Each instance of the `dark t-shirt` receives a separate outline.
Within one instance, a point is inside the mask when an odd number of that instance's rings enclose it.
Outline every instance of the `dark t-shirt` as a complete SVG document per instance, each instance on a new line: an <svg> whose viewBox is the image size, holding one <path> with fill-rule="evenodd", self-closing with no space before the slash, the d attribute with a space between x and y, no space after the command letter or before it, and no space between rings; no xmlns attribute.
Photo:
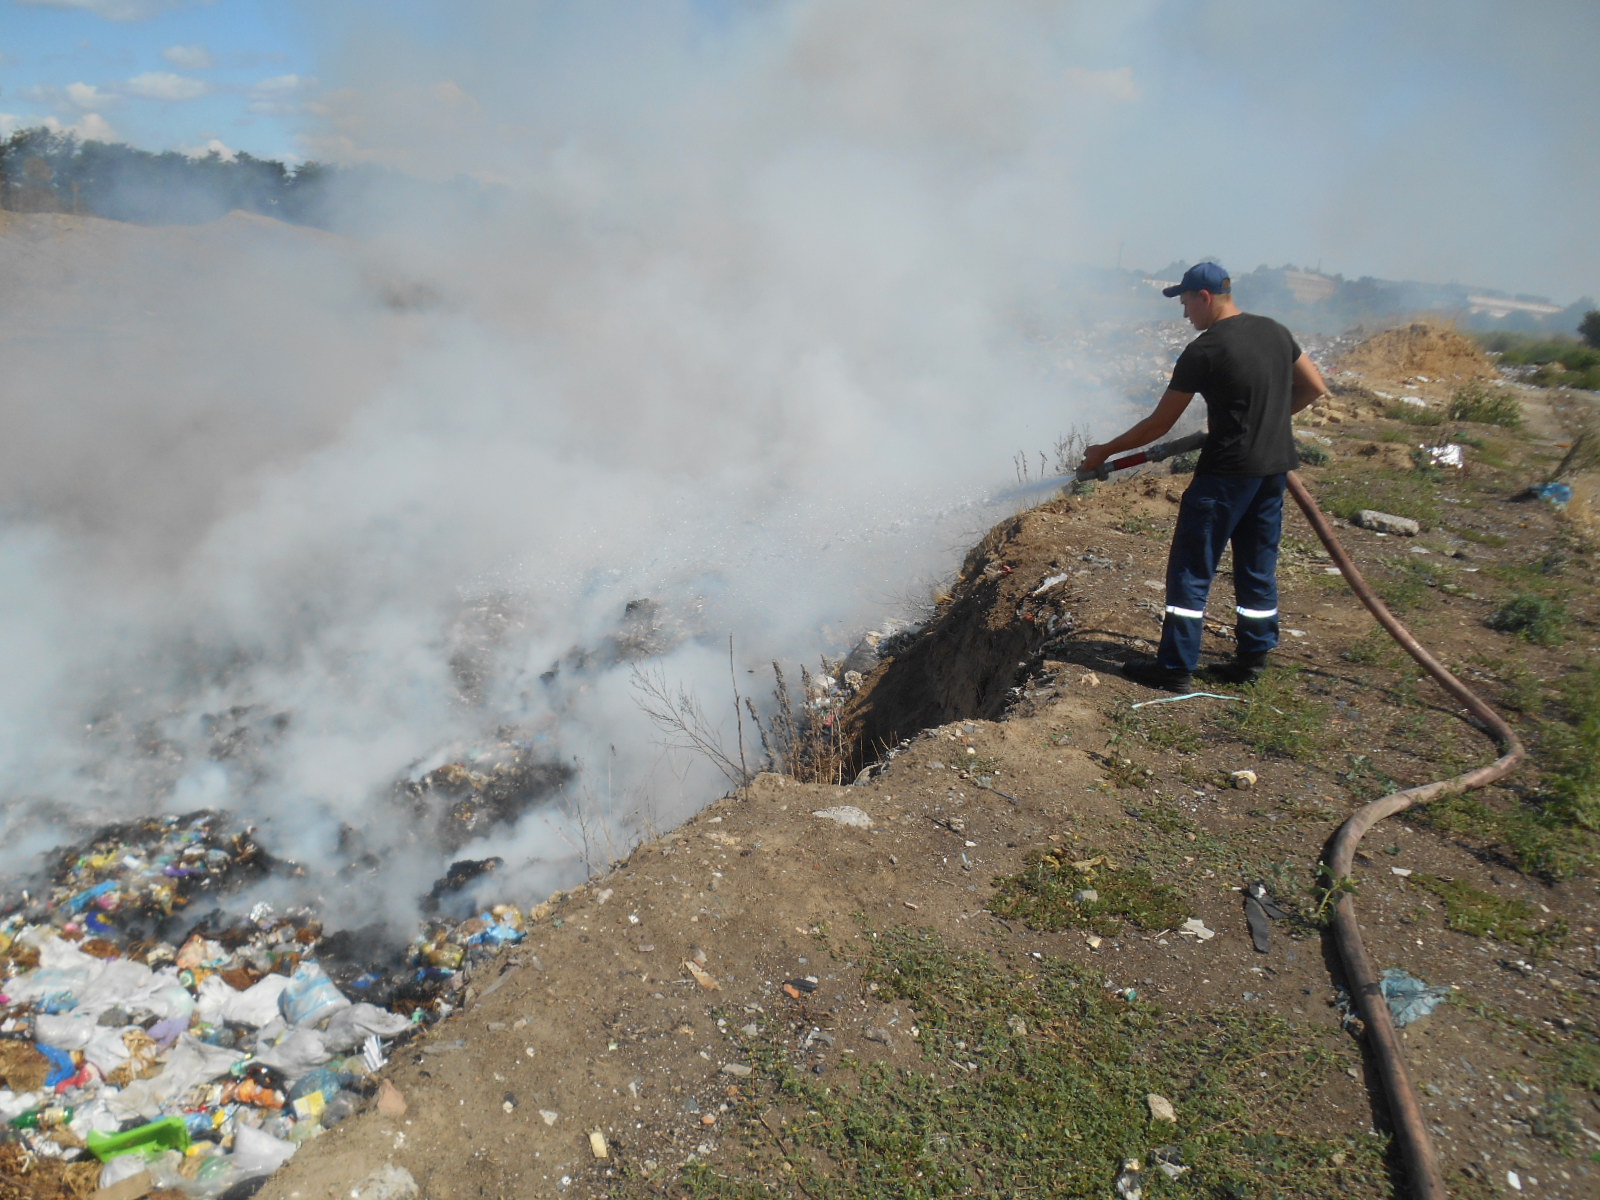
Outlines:
<svg viewBox="0 0 1600 1200"><path fill-rule="evenodd" d="M1291 429L1293 366L1301 352L1289 330L1271 318L1245 313L1218 321L1187 346L1178 359L1169 386L1176 391L1202 394L1208 409L1209 430L1196 471L1227 476L1267 476L1294 469L1299 464Z"/></svg>

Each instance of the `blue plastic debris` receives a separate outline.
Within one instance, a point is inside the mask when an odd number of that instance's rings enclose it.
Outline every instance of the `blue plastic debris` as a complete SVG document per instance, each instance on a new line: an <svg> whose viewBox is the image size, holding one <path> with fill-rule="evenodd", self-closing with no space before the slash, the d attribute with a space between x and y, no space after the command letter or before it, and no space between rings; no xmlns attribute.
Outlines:
<svg viewBox="0 0 1600 1200"><path fill-rule="evenodd" d="M468 946L488 946L497 948L505 945L520 943L526 936L522 930L510 924L495 921L491 913L485 912L480 915L483 920L495 922L468 940Z"/></svg>
<svg viewBox="0 0 1600 1200"><path fill-rule="evenodd" d="M67 908L74 913L80 912L89 905L92 901L117 889L118 883L114 880L106 880L74 895L67 903Z"/></svg>
<svg viewBox="0 0 1600 1200"><path fill-rule="evenodd" d="M1389 968L1381 972L1380 991L1387 1002L1395 1027L1402 1028L1430 1013L1452 993L1449 986L1429 985L1401 969Z"/></svg>
<svg viewBox="0 0 1600 1200"><path fill-rule="evenodd" d="M53 1065L45 1080L45 1086L53 1089L59 1084L71 1079L77 1072L78 1068L69 1052L44 1043L35 1043L37 1050Z"/></svg>
<svg viewBox="0 0 1600 1200"><path fill-rule="evenodd" d="M1566 483L1553 482L1533 486L1529 490L1534 497L1545 501L1559 508L1565 508L1572 498L1572 488Z"/></svg>

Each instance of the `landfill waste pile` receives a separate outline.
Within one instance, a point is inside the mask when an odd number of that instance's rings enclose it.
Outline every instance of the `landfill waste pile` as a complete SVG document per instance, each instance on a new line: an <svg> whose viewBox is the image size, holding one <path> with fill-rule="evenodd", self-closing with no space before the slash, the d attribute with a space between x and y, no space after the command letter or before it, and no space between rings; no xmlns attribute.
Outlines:
<svg viewBox="0 0 1600 1200"><path fill-rule="evenodd" d="M525 936L526 918L516 906L495 906L463 921L429 919L409 946L385 945L378 930L327 933L309 909L275 910L264 902L230 914L226 902L263 877L297 870L267 853L250 828L216 811L109 825L80 845L54 853L40 881L7 890L0 909L0 1172L20 1155L36 1175L54 1163L74 1195L147 1171L155 1184L206 1198L276 1170L303 1143L350 1114L376 1089L373 1077L397 1043L453 1010L469 970ZM433 911L499 860L458 861L430 893Z"/></svg>
<svg viewBox="0 0 1600 1200"><path fill-rule="evenodd" d="M334 931L309 904L277 905L258 899L265 884L296 897L316 892L303 866L270 853L254 827L225 812L209 810L111 823L46 856L39 876L0 883L0 1177L23 1171L44 1188L34 1195L83 1195L145 1172L153 1185L208 1198L260 1180L287 1161L299 1146L357 1110L377 1093L376 1075L396 1046L458 1006L470 972L525 937L530 917L514 905L484 902L501 857L458 858L417 900L423 923L408 943L382 925ZM381 798L409 838L452 855L558 797L575 772L554 754L554 730L503 726L472 746L450 746L412 765ZM680 636L653 603L632 604L618 636L592 651L575 651L546 675L547 687L599 659L608 663L644 657ZM254 777L259 755L291 718L240 707L207 718L208 754ZM830 674L804 677L805 725L828 725L894 629L870 635ZM384 868L383 847L362 830L343 825L336 848L346 868L319 887L350 887Z"/></svg>

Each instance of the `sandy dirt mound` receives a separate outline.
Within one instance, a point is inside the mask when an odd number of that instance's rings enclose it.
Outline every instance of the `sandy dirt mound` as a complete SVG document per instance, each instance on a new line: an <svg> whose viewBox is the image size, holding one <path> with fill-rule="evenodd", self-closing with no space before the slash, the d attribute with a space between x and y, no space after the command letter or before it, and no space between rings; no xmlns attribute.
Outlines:
<svg viewBox="0 0 1600 1200"><path fill-rule="evenodd" d="M1356 346L1338 362L1339 368L1373 378L1395 380L1423 376L1432 381L1445 380L1496 379L1498 375L1492 359L1475 343L1450 327L1424 322L1416 322L1381 332Z"/></svg>

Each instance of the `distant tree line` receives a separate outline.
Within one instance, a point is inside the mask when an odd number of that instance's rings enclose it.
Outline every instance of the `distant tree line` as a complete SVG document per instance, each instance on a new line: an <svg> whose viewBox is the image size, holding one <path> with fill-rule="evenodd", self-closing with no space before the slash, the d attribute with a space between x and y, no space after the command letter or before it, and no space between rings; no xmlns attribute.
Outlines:
<svg viewBox="0 0 1600 1200"><path fill-rule="evenodd" d="M75 135L37 128L20 130L0 142L0 208L18 212L48 212L84 215L144 224L195 224L214 220L236 209L326 229L339 229L347 220L342 214L374 212L372 201L412 210L481 209L496 202L495 192L467 179L432 185L392 170L365 165L344 167L309 161L293 166L239 152L230 160L215 152L196 158L174 151L155 153L116 143L79 140Z"/></svg>
<svg viewBox="0 0 1600 1200"><path fill-rule="evenodd" d="M117 143L79 140L73 135L37 128L17 131L0 144L0 207L19 212L60 212L149 224L186 224L210 221L238 208L297 223L327 226L331 185L339 169L310 161L293 168L240 151L231 161L214 152L198 158L171 151L156 154Z"/></svg>

